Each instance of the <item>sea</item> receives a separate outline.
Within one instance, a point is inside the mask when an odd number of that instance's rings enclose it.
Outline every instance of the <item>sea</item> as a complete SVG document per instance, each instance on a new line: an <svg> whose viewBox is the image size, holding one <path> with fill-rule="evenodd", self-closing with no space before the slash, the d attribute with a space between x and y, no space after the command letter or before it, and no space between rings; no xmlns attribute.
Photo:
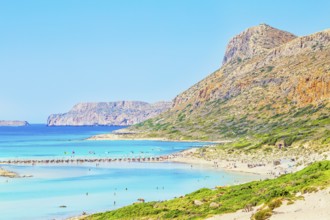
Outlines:
<svg viewBox="0 0 330 220"><path fill-rule="evenodd" d="M187 194L204 187L211 188L218 186L230 185L260 179L260 176L253 174L230 172L201 165L193 165L181 163L165 162L109 162L105 163L19 164L2 163L0 167L9 170L16 172L22 176L29 176L24 178L14 178L0 177L0 219L13 220L65 219L71 217L80 215L84 212L88 214L116 209L136 202L141 198L147 201L163 201ZM124 141L120 140L112 141L103 140L99 141L85 140L90 136L112 132L123 127L115 126L49 127L42 124L35 124L27 127L0 127L0 161L17 160L28 160L106 158L128 158L153 157L171 154L193 147L201 147L211 143L187 142L144 141L140 140Z"/></svg>

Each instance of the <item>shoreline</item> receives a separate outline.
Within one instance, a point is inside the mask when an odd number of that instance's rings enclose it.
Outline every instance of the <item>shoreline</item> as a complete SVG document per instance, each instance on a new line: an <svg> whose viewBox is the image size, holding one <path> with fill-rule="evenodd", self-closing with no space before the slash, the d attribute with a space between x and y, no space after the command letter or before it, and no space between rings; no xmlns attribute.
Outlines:
<svg viewBox="0 0 330 220"><path fill-rule="evenodd" d="M306 163L298 166L298 161L292 161L282 162L276 165L272 162L277 159L275 156L271 156L265 160L260 160L260 158L256 158L252 159L257 153L250 155L243 155L239 154L235 157L232 155L228 154L224 151L220 151L224 154L219 154L217 158L209 158L207 154L200 156L203 148L192 147L185 150L167 155L150 157L148 158L117 158L113 159L109 158L78 158L34 160L15 160L8 163L10 161L0 161L0 163L8 162L4 164L13 165L38 165L47 164L56 166L60 164L77 165L81 165L85 163L109 163L113 162L120 163L127 163L131 162L136 163L164 163L169 162L190 164L192 167L198 165L207 168L211 168L219 172L223 171L255 174L260 175L260 179L273 179L283 174L297 172L306 166ZM230 219L242 216L242 214L247 214L251 215L251 212L247 213L239 211L218 216L214 216L214 218L210 218L210 220L221 219ZM65 218L68 220L77 220L84 219L90 215L92 213ZM215 147L204 145L209 150L214 151ZM311 153L308 158L312 158L315 156ZM286 216L284 215L276 215L273 216ZM290 205L289 209L294 206ZM288 206L283 205L283 208ZM282 157L286 157L283 154ZM288 167L292 167L289 170Z"/></svg>
<svg viewBox="0 0 330 220"><path fill-rule="evenodd" d="M322 160L321 154L326 158L330 158L330 150L327 150L320 153L312 152L302 153L298 148L289 148L283 150L291 151L291 155L274 147L273 154L264 154L260 151L245 155L241 151L241 155L232 155L222 150L222 155L217 157L209 158L201 156L197 158L194 154L197 148L193 147L179 152L166 155L166 161L190 164L201 164L213 167L214 168L222 168L223 170L257 174L262 175L267 175L271 178L275 178L283 174L292 173L300 170L306 167L310 163ZM88 141L101 141L106 140L110 141L115 140L132 141L153 141L176 142L196 142L207 143L198 149L203 148L210 152L214 150L211 149L217 144L223 144L233 142L233 140L220 140L214 141L192 140L178 140L163 138L152 138L138 137L140 134L124 130L119 131L115 131L112 133L95 135L86 139Z"/></svg>
<svg viewBox="0 0 330 220"><path fill-rule="evenodd" d="M64 158L57 157L59 158L31 159L11 159L0 161L0 164L11 165L56 165L60 164L75 165L81 165L85 163L92 163L96 164L105 163L160 163L165 162L182 163L192 165L199 165L206 166L212 169L255 174L265 176L269 178L275 178L281 175L295 172L301 170L310 163L314 161L319 161L322 155L318 155L318 160L316 155L310 154L307 162L302 163L299 159L297 160L287 155L280 155L280 157L274 155L265 157L264 154L257 158L258 152L251 155L245 155L241 154L235 155L230 155L223 151L217 151L217 157L209 157L201 152L201 149L216 150L210 145L205 145L204 147L200 148L193 147L182 151L165 155L141 157L123 157L119 158L103 157L82 157L70 158L68 157ZM3 171L1 176L5 175L14 177L14 172L6 171L8 172ZM330 150L324 154L330 156ZM17 173L16 177L20 177Z"/></svg>
<svg viewBox="0 0 330 220"><path fill-rule="evenodd" d="M154 138L148 137L150 138L142 137L130 137L128 136L134 133L129 134L125 133L110 133L108 134L103 134L95 135L85 139L83 140L90 141L106 141L104 140L111 141L117 140L128 141L154 141L173 142L191 142L196 143L194 142L208 143L212 144L213 142L214 144L229 143L233 141L231 140L219 140L215 141L201 140L186 140L178 139L158 138Z"/></svg>
<svg viewBox="0 0 330 220"><path fill-rule="evenodd" d="M234 160L208 159L202 158L198 158L193 156L199 148L191 148L186 150L176 153L169 155L168 161L188 164L195 165L204 165L209 166L216 169L221 169L226 171L235 172L248 173L255 174L263 176L270 178L275 178L283 174L295 172L301 169L296 168L289 171L285 169L286 164L279 165L275 165L271 163L256 162L252 163L241 159L240 161Z"/></svg>
<svg viewBox="0 0 330 220"><path fill-rule="evenodd" d="M143 163L147 164L160 163L175 163L191 165L192 168L195 165L218 171L224 171L244 173L254 174L269 178L272 178L272 175L262 171L258 170L249 170L245 169L240 166L235 169L231 168L229 163L224 162L227 166L216 166L210 162L202 159L198 160L199 159L191 159L177 158L179 157L174 158L170 158L171 155L165 157L163 156L150 158L138 158L112 159L108 158L82 159L73 159L67 160L57 159L51 160L53 159L47 160L49 159L43 160L26 160L4 161L0 161L0 164L5 165L28 165L32 166L45 165L54 165L52 166L61 165L70 165L97 164L98 167L101 164L107 164L114 163L118 164L123 163L123 164L128 163ZM14 174L14 172L4 170L7 174L11 173ZM16 173L16 177L21 177Z"/></svg>
<svg viewBox="0 0 330 220"><path fill-rule="evenodd" d="M276 176L270 174L264 171L254 170L249 170L245 169L242 167L238 167L234 168L230 167L230 163L229 162L227 166L218 166L218 167L211 163L205 162L203 160L199 161L188 161L184 159L180 159L176 158L177 159L169 159L168 162L179 163L193 165L204 165L215 170L221 171L234 172L242 173L259 175L263 177L270 178L276 178Z"/></svg>
<svg viewBox="0 0 330 220"><path fill-rule="evenodd" d="M330 191L330 187L318 189L318 191L310 193L305 193L303 194L299 193L295 196L302 198L302 200L296 200L293 204L289 203L289 200L284 200L284 204L274 210L273 214L269 219L300 219L305 220L313 218L315 215L315 213L309 211L317 211L320 218L317 219L327 219L324 217L329 216L330 212L328 208L330 204L330 199L329 195ZM277 178L277 175L266 175L264 168L263 173L260 169L255 172L251 172L251 170L247 170L239 166L235 169L231 168L215 167L216 164L212 163L212 161L202 160L197 160L190 158L187 160L182 159L182 155L175 158L169 159L162 162L175 162L191 164L206 165L215 168L219 168L223 170L232 172L251 173L262 175L265 179L272 178ZM235 219L239 220L250 219L251 215L255 213L260 210L264 204L255 207L250 211L246 212L246 210L242 209L232 213L227 213L215 215L205 219L212 220L230 220ZM80 215L67 218L66 220L79 220L86 219L90 215L96 214L94 213L90 213L88 214ZM293 172L296 172L302 169L301 167L297 167ZM194 149L184 150L184 154L185 153L190 151ZM321 202L321 206L314 206L319 202ZM240 184L242 183L234 183L234 185ZM308 217L304 216L306 213Z"/></svg>
<svg viewBox="0 0 330 220"><path fill-rule="evenodd" d="M144 157L120 158L104 158L100 157L90 158L83 157L79 158L75 158L31 159L17 159L0 161L0 164L7 165L29 165L33 166L42 165L74 165L93 164L122 163L169 163L179 163L188 164L192 167L195 165L201 166L205 166L212 169L219 171L223 170L224 171L247 173L260 175L264 177L271 178L277 177L276 170L279 175L284 174L281 166L274 166L270 164L258 164L255 166L249 167L250 163L245 162L241 162L226 160L208 160L204 158L197 158L190 155L200 148L190 148L185 150L167 155L157 156ZM17 173L17 177L19 177Z"/></svg>

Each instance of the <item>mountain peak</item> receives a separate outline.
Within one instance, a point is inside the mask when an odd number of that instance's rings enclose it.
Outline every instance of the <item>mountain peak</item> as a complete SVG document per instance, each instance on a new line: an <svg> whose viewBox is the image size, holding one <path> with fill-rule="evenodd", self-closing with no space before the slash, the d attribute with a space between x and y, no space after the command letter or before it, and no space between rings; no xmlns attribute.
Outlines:
<svg viewBox="0 0 330 220"><path fill-rule="evenodd" d="M259 55L271 49L279 46L292 40L296 38L296 36L288 32L277 29L267 24L263 23L257 26L251 27L242 32L231 39L228 44L223 61L223 65L233 60L237 60L239 62L244 59L250 58L256 55Z"/></svg>
<svg viewBox="0 0 330 220"><path fill-rule="evenodd" d="M265 23L262 23L257 26L256 27L260 26L274 28L269 25Z"/></svg>

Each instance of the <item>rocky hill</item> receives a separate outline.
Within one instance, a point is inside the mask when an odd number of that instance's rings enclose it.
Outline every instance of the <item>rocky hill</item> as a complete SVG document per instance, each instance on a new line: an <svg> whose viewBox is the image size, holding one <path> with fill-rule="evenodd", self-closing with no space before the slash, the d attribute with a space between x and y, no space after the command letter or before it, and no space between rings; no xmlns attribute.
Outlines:
<svg viewBox="0 0 330 220"><path fill-rule="evenodd" d="M49 116L47 122L48 126L75 126L108 125L130 125L138 123L155 116L167 110L171 107L172 103L170 102L159 102L151 104L145 102L133 101L120 101L116 102L107 102L85 103L80 103L75 105L68 113L60 114L53 114Z"/></svg>
<svg viewBox="0 0 330 220"><path fill-rule="evenodd" d="M22 121L12 120L8 121L10 120L0 120L0 126L15 126L13 127L18 126L29 126L29 123L26 121Z"/></svg>
<svg viewBox="0 0 330 220"><path fill-rule="evenodd" d="M286 146L295 143L306 143L312 141L329 145L330 141L330 36L330 30L322 31L308 36L298 37L285 31L279 30L263 24L256 27L250 28L233 38L228 45L222 67L175 98L173 106L169 111L159 116L129 128L128 132L135 134L126 137L165 137L171 139L181 139L216 140L227 139L236 140L237 146L254 147L265 144L275 145L281 143Z"/></svg>
<svg viewBox="0 0 330 220"><path fill-rule="evenodd" d="M267 52L270 49L274 48L290 41L296 38L296 36L288 32L276 29L266 24L261 24L261 25L250 28L238 35L231 39L228 44L223 61L223 65L233 60L243 60L249 58L251 58L256 55L260 55Z"/></svg>

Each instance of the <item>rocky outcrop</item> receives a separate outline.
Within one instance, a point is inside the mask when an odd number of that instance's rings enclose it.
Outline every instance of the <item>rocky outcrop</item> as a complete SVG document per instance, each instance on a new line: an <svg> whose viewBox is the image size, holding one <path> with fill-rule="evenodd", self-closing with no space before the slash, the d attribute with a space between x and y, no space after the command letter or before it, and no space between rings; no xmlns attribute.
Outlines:
<svg viewBox="0 0 330 220"><path fill-rule="evenodd" d="M49 116L47 122L48 126L86 126L107 125L105 126L114 125L130 125L138 123L150 118L154 117L167 110L171 107L172 103L170 102L159 102L151 104L146 102L134 101L119 101L117 102L107 102L85 103L80 103L75 105L68 113L60 114L53 114Z"/></svg>
<svg viewBox="0 0 330 220"><path fill-rule="evenodd" d="M218 140L224 138L258 134L262 135L275 133L284 128L288 130L282 134L286 137L296 129L295 139L304 138L318 139L317 135L329 129L326 121L319 124L318 120L324 120L330 117L330 30L326 30L303 37L297 37L287 32L279 30L264 24L250 28L235 37L229 42L222 67L177 96L173 101L173 107L167 112L144 123L129 128L130 132L134 132L141 137L165 137L171 139ZM307 124L314 120L318 126ZM305 135L306 130L316 135Z"/></svg>
<svg viewBox="0 0 330 220"><path fill-rule="evenodd" d="M26 121L9 120L8 120L0 120L0 126L15 126L13 127L18 126L29 126L29 123Z"/></svg>
<svg viewBox="0 0 330 220"><path fill-rule="evenodd" d="M206 101L222 100L223 101L236 97L244 92L250 93L252 88L281 88L281 90L270 91L274 96L289 97L301 103L310 104L329 98L329 71L328 67L329 63L328 57L330 52L330 29L307 36L299 37L272 49L265 50L260 54L250 57L250 59L239 62L233 61L223 66L223 67L179 95L174 100L174 106L179 108L190 103L195 106ZM311 93L301 92L303 87ZM258 98L249 96L247 100ZM237 36L241 36L244 32ZM268 36L266 33L262 35Z"/></svg>
<svg viewBox="0 0 330 220"><path fill-rule="evenodd" d="M227 46L227 47L223 61L223 65L233 60L240 62L245 59L251 58L251 57L262 54L266 52L270 49L272 49L290 41L296 38L296 36L288 32L277 29L270 26L266 24L259 25L248 29L231 39Z"/></svg>

